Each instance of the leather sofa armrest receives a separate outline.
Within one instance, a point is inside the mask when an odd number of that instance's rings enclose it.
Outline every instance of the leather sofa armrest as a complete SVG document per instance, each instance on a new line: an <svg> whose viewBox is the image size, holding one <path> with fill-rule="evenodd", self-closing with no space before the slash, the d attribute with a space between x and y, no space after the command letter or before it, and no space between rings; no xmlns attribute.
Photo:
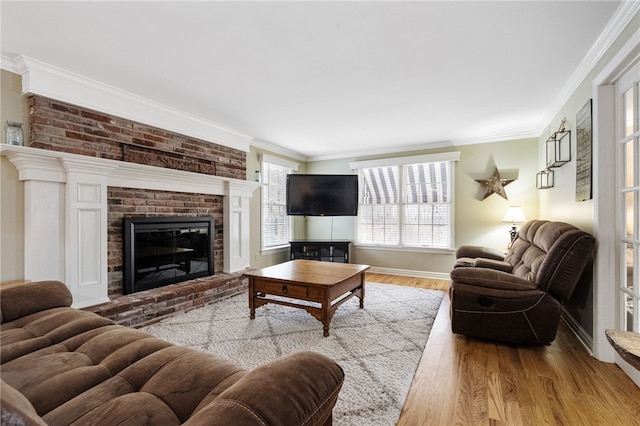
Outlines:
<svg viewBox="0 0 640 426"><path fill-rule="evenodd" d="M505 254L500 251L496 249L487 247L470 245L461 245L456 251L456 258L479 258L477 257L502 261L505 257Z"/></svg>
<svg viewBox="0 0 640 426"><path fill-rule="evenodd" d="M69 307L72 303L72 296L66 285L58 281L38 281L4 287L0 286L0 312L1 322L5 323L38 312L49 309L60 307Z"/></svg>
<svg viewBox="0 0 640 426"><path fill-rule="evenodd" d="M483 268L487 268L506 272L511 273L513 269L512 265L506 261L490 259L486 258L476 258L474 265L476 267Z"/></svg>
<svg viewBox="0 0 640 426"><path fill-rule="evenodd" d="M486 268L469 267L467 268L457 268L453 270L450 275L452 280L452 286L458 284L462 284L479 288L515 291L526 291L537 290L536 284L531 281L514 275L510 273L498 270Z"/></svg>
<svg viewBox="0 0 640 426"><path fill-rule="evenodd" d="M299 352L272 361L250 371L234 384L212 400L205 401L184 425L189 426L217 424L250 425L324 425L332 416L332 412L344 379L344 372L337 363L323 355L312 352Z"/></svg>

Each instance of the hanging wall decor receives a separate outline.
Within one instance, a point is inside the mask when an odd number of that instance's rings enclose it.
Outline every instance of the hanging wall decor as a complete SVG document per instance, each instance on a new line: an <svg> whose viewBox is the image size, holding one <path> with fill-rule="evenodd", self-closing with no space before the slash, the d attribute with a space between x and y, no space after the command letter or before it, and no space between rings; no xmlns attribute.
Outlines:
<svg viewBox="0 0 640 426"><path fill-rule="evenodd" d="M571 132L566 127L566 118L563 118L558 131L554 132L546 141L546 158L547 156L546 164L547 168L553 168L560 167L571 161Z"/></svg>
<svg viewBox="0 0 640 426"><path fill-rule="evenodd" d="M576 201L584 201L592 198L592 100L590 99L576 115L576 136L577 152L576 175Z"/></svg>
<svg viewBox="0 0 640 426"><path fill-rule="evenodd" d="M483 198L483 200L492 194L495 193L508 200L504 187L516 179L501 179L498 170L496 166L492 175L489 179L484 180L480 180L476 179L477 182L485 186L485 192Z"/></svg>

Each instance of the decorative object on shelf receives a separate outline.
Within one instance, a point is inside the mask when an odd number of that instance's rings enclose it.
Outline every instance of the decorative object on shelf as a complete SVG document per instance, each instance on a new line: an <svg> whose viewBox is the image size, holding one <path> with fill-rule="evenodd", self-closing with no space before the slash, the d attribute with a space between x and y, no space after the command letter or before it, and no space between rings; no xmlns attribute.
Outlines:
<svg viewBox="0 0 640 426"><path fill-rule="evenodd" d="M22 123L12 122L7 121L5 125L5 143L11 145L18 145L23 146L23 136Z"/></svg>
<svg viewBox="0 0 640 426"><path fill-rule="evenodd" d="M254 181L257 182L261 183L261 174L260 170L255 170L254 175Z"/></svg>
<svg viewBox="0 0 640 426"><path fill-rule="evenodd" d="M495 193L508 200L504 187L516 179L501 179L498 170L496 166L492 175L489 179L483 180L476 179L476 183L477 182L485 186L485 192L483 198L483 200L492 194Z"/></svg>
<svg viewBox="0 0 640 426"><path fill-rule="evenodd" d="M566 130L566 118L563 118L559 129L548 138L546 142L546 164L547 168L559 167L565 164L571 160L571 145L570 130Z"/></svg>
<svg viewBox="0 0 640 426"><path fill-rule="evenodd" d="M576 201L584 201L592 198L592 100L590 99L576 115L576 142L577 148L576 171Z"/></svg>
<svg viewBox="0 0 640 426"><path fill-rule="evenodd" d="M503 222L511 223L512 225L510 231L510 238L511 238L509 246L510 247L517 237L518 230L516 224L519 223L526 223L527 219L523 211L523 208L519 206L509 206L507 211L502 221Z"/></svg>
<svg viewBox="0 0 640 426"><path fill-rule="evenodd" d="M547 168L544 169L536 174L536 189L546 189L554 187L554 170Z"/></svg>

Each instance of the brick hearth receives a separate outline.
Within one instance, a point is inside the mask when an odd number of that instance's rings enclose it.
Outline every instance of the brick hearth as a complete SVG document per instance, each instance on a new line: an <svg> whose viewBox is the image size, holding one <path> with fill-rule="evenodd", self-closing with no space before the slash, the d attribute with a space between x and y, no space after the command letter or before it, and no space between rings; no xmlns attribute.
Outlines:
<svg viewBox="0 0 640 426"><path fill-rule="evenodd" d="M121 325L136 327L144 326L178 314L216 302L235 295L246 293L248 285L248 279L243 279L241 273L234 274L218 274L213 276L165 286L124 296L120 295L110 302L85 308L84 309L110 319ZM249 314L247 301L247 316Z"/></svg>

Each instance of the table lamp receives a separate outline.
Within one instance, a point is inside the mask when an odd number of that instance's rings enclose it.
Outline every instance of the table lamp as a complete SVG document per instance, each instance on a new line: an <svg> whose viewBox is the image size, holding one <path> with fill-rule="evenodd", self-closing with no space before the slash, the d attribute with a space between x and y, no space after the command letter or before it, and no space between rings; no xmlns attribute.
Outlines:
<svg viewBox="0 0 640 426"><path fill-rule="evenodd" d="M516 223L523 223L527 222L527 220L522 208L523 207L517 206L510 206L507 211L502 221L503 222L511 223L512 225L510 231L511 242L510 246L517 237L518 229L517 231Z"/></svg>

